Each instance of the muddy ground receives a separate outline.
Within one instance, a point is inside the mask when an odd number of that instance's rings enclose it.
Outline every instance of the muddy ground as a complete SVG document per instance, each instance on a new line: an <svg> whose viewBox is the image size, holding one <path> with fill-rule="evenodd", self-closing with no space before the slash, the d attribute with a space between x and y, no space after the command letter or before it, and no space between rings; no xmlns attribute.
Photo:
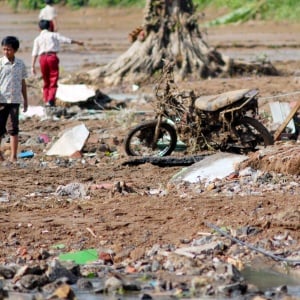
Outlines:
<svg viewBox="0 0 300 300"><path fill-rule="evenodd" d="M256 235L245 239L251 244L263 239L269 239L288 230L295 241L300 239L299 223L299 188L296 193L288 193L278 190L257 196L227 196L209 191L200 194L194 193L189 194L169 184L171 177L183 168L179 166L162 168L148 163L135 166L122 166L127 158L123 149L122 141L128 130L137 120L129 114L124 119L114 111L107 111L102 119L92 120L81 120L62 118L55 120L41 120L35 117L21 122L21 139L20 150L33 150L36 155L32 159L20 160L18 165L1 166L0 262L13 260L17 257L37 258L40 248L50 249L55 244L65 244L65 251L106 247L114 250L117 256L126 253L132 257L146 250L155 243L181 245L183 241L195 239L199 234L210 231L205 222L233 228L250 225L258 226L263 230ZM199 82L180 82L180 87L194 89L197 93L210 94L241 88L259 88L262 99L260 103L261 110L269 114L268 97L300 91L300 51L298 43L300 37L299 24L265 22L258 20L249 23L209 29L205 30L204 37L211 46L216 46L228 55L241 58L252 59L264 54L268 55L282 75L274 77L249 75L232 78L211 79ZM64 47L61 56L62 77L105 63L122 53L129 45L127 34L142 22L142 10L130 9L72 11L65 8L59 8L59 28L63 34L86 42L85 48L77 46ZM35 141L42 132L54 139L62 130L81 123L85 124L94 138L94 147L97 156L76 159L46 157L45 152L46 144L25 144L30 138ZM37 13L23 12L15 14L6 8L0 12L1 36L15 34L22 40L19 54L29 68L32 41L38 32L36 24ZM60 185L64 186L70 183L82 183L88 189L85 197L73 199L67 196L58 196L54 193ZM30 105L41 105L40 81L29 80L28 92ZM132 93L132 86L106 87L99 83L98 87L103 93L118 92ZM129 102L128 108L138 110L150 109L146 103ZM114 188L116 182L123 182L131 188L119 191ZM153 86L141 86L138 93L151 93ZM299 99L299 95L292 95L278 100L291 102ZM290 212L298 212L292 215L291 220L287 219ZM99 150L99 138L104 146ZM299 177L292 177L295 182L299 183ZM109 157L109 151L116 154ZM153 192L161 189L164 193ZM213 16L207 12L208 19Z"/></svg>

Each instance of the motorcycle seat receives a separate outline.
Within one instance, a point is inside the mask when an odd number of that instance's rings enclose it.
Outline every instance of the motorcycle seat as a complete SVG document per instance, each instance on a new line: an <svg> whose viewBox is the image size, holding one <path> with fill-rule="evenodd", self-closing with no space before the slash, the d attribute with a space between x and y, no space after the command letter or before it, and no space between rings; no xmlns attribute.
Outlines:
<svg viewBox="0 0 300 300"><path fill-rule="evenodd" d="M251 91L251 96L255 96L258 92L257 90L249 89L239 89L241 90L236 90L223 93L215 95L199 96L195 101L195 107L201 110L206 111L216 111L233 103L241 99L248 93Z"/></svg>

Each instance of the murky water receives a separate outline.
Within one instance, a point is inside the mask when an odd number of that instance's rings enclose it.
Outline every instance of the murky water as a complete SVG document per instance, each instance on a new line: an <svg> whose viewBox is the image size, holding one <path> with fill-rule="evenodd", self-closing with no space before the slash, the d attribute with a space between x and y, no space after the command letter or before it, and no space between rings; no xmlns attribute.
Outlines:
<svg viewBox="0 0 300 300"><path fill-rule="evenodd" d="M300 297L300 292L299 279L291 276L279 273L269 269L264 269L260 270L247 267L241 272L243 276L247 282L256 286L263 292L269 291L278 287L287 286L288 294L296 297ZM133 300L140 299L143 292L137 293L129 293L125 295L121 295L117 297L112 295L109 296L104 294L99 293L99 294L82 291L78 291L75 285L72 288L78 300L116 300L114 299ZM17 300L32 300L32 294L10 293L10 299ZM96 289L104 283L98 280L93 281L94 289ZM159 299L170 299L170 295L165 294L165 296L159 294ZM220 296L214 299L230 300L230 298ZM213 299L210 297L201 297L202 300Z"/></svg>
<svg viewBox="0 0 300 300"><path fill-rule="evenodd" d="M252 49L246 49L234 48L232 49L222 49L221 52L226 55L234 59L240 59L248 61L266 60L274 62L275 61L283 61L300 60L300 51L299 49L287 48L289 49L281 48L276 49L266 48L258 50Z"/></svg>
<svg viewBox="0 0 300 300"><path fill-rule="evenodd" d="M266 270L258 270L254 269L247 267L241 272L246 281L257 286L260 290L265 291L274 288L282 286L287 286L289 294L295 296L300 296L300 292L299 279L288 275L283 274L270 270L264 269Z"/></svg>
<svg viewBox="0 0 300 300"><path fill-rule="evenodd" d="M226 55L234 59L239 59L247 61L258 61L265 60L274 62L277 61L281 61L300 60L300 49L263 49L259 51L253 51L253 49L222 49L221 52ZM101 53L94 51L88 51L90 52L77 53L73 53L71 57L69 53L65 52L60 53L60 58L62 62L62 68L67 71L70 72L78 70L84 65L91 64L96 64L103 65L117 58L121 53Z"/></svg>

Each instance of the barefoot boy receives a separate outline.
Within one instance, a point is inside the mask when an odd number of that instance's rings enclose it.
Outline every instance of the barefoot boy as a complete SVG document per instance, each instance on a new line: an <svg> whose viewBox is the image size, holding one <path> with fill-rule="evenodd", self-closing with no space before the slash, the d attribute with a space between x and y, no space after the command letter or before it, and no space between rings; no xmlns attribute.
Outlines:
<svg viewBox="0 0 300 300"><path fill-rule="evenodd" d="M2 51L4 56L0 57L0 146L1 144L1 140L5 133L10 134L10 146L11 150L10 161L14 163L17 159L19 125L19 108L21 103L23 102L23 111L26 112L28 105L26 84L25 79L27 76L26 68L23 61L15 57L15 54L19 48L19 40L13 36L7 36L1 41ZM5 160L2 153L0 150L0 160Z"/></svg>

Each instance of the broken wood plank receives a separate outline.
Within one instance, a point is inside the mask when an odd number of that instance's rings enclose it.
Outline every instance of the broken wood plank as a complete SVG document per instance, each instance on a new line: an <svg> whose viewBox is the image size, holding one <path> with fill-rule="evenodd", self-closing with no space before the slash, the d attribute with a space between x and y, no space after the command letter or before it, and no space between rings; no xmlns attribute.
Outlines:
<svg viewBox="0 0 300 300"><path fill-rule="evenodd" d="M274 141L277 141L279 138L282 132L300 108L300 101L298 101L294 108L290 111L289 115L287 116L285 120L277 130L274 135Z"/></svg>

